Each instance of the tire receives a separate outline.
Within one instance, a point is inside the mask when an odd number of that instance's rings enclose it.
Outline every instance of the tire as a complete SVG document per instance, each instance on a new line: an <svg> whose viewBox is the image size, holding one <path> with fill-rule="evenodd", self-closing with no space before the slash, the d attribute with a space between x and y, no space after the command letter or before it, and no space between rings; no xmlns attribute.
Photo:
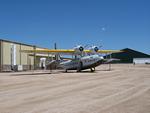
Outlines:
<svg viewBox="0 0 150 113"><path fill-rule="evenodd" d="M92 73L93 72L95 71L95 66L94 68L90 68Z"/></svg>
<svg viewBox="0 0 150 113"><path fill-rule="evenodd" d="M68 71L66 68L65 72L67 73Z"/></svg>

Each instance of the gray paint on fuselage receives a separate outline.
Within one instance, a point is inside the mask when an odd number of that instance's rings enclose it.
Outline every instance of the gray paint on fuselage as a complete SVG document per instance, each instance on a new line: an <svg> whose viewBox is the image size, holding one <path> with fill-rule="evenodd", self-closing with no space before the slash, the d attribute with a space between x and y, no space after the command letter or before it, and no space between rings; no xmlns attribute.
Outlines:
<svg viewBox="0 0 150 113"><path fill-rule="evenodd" d="M86 69L92 68L97 66L101 64L102 64L103 60L103 57L101 57L97 55L91 55L89 56L85 56L77 59L65 61L65 62L60 63L61 67L62 67L67 70L77 70L79 68L80 64L81 62L82 64L81 70Z"/></svg>

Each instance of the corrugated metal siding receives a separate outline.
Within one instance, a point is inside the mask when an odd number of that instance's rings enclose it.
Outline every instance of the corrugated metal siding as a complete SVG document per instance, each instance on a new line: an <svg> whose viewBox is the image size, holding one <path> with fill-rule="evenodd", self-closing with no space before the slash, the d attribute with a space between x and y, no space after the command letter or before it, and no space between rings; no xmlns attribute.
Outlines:
<svg viewBox="0 0 150 113"><path fill-rule="evenodd" d="M2 52L3 58L3 65L11 65L11 43L5 42L2 43L3 49L3 54Z"/></svg>
<svg viewBox="0 0 150 113"><path fill-rule="evenodd" d="M30 60L30 64L33 65L34 65L34 57L33 56L29 56Z"/></svg>
<svg viewBox="0 0 150 113"><path fill-rule="evenodd" d="M20 45L19 44L15 44L16 46L16 64L19 65L20 65Z"/></svg>
<svg viewBox="0 0 150 113"><path fill-rule="evenodd" d="M31 45L24 44L16 42L5 40L0 39L0 71L11 71L13 69L12 66L13 68L12 63L12 57L11 55L12 51L11 49L13 45L15 45L16 55L16 65L22 65L24 70L33 69L38 66L40 57L41 57L43 56L39 56L36 58L34 54L30 55L27 53L20 52L20 50L28 50L41 49L45 49L43 48L42 48ZM36 67L35 65L36 63Z"/></svg>
<svg viewBox="0 0 150 113"><path fill-rule="evenodd" d="M0 39L0 71L2 71L2 63L3 65L2 56L2 41Z"/></svg>
<svg viewBox="0 0 150 113"><path fill-rule="evenodd" d="M32 58L28 56L30 55L26 53L21 53L21 65L27 65L31 64L29 59L30 58ZM26 45L21 45L21 50L33 50L33 47L25 46ZM33 58L31 60L35 60ZM34 61L31 61L32 62Z"/></svg>
<svg viewBox="0 0 150 113"><path fill-rule="evenodd" d="M16 56L16 65L22 65L25 70L28 69L33 69L34 65L34 56L30 56L26 53L21 53L20 50L23 49L29 50L33 50L33 46L24 45L24 44L22 45L18 43L12 43L10 40L10 42L8 41L0 40L0 61L1 59L0 64L0 71L11 71L12 69L12 54L11 56L12 50L11 51L12 45L15 45L16 47L16 54L15 52Z"/></svg>

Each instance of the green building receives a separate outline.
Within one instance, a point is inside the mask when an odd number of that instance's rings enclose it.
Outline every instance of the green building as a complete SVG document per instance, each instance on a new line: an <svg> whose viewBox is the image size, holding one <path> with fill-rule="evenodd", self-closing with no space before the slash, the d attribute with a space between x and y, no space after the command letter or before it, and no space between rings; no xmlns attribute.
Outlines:
<svg viewBox="0 0 150 113"><path fill-rule="evenodd" d="M118 62L123 63L133 63L133 58L150 58L150 55L137 51L129 48L122 49L123 52L119 53L112 53L111 56L113 58L120 59L120 61Z"/></svg>

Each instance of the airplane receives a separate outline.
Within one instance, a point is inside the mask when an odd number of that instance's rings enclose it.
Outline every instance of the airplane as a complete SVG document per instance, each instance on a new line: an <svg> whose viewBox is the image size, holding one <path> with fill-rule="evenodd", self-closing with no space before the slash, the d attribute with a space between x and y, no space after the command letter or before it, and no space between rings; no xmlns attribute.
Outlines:
<svg viewBox="0 0 150 113"><path fill-rule="evenodd" d="M123 51L117 50L98 50L100 49L96 46L93 46L89 49L85 50L83 46L79 45L75 47L73 48L75 49L51 49L35 50L23 50L20 52L32 53L49 54L53 54L57 56L57 57L58 58L47 63L47 67L53 65L55 63L58 68L63 68L65 71L66 72L69 70L77 70L77 72L81 72L82 70L89 69L93 72L95 71L95 67L96 67L106 62L107 63L108 63L114 60L103 59L105 58L104 57L98 54L108 54L121 52ZM64 60L59 57L61 55L71 55L75 57L71 59ZM113 59L115 60L117 59Z"/></svg>
<svg viewBox="0 0 150 113"><path fill-rule="evenodd" d="M59 67L63 68L63 70L64 68L66 73L68 70L77 70L77 72L81 72L81 70L90 69L91 69L91 72L94 72L95 71L95 67L96 67L103 63L104 58L101 56L101 57L98 55L92 55L88 56L83 56L83 57L70 60L66 61L60 62Z"/></svg>

